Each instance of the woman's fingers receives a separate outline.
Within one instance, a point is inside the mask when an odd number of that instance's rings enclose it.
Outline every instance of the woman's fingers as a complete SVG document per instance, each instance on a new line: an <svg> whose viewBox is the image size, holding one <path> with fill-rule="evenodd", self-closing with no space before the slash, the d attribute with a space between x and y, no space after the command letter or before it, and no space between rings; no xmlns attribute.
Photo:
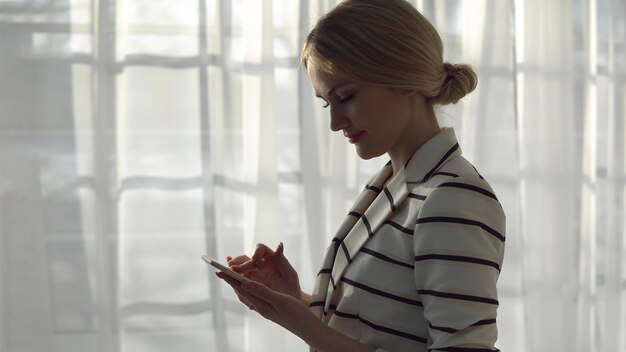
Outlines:
<svg viewBox="0 0 626 352"><path fill-rule="evenodd" d="M267 246L260 243L256 245L251 259L253 260L258 269L262 269L265 261L271 260L274 256L274 251Z"/></svg>
<svg viewBox="0 0 626 352"><path fill-rule="evenodd" d="M275 315L276 311L272 305L272 304L240 288L240 292L244 298L252 305L251 309L253 309L266 318L272 320Z"/></svg>
<svg viewBox="0 0 626 352"><path fill-rule="evenodd" d="M227 258L227 264L230 266L240 265L250 260L250 259L251 258L246 255L241 255L234 258L233 258L229 256Z"/></svg>
<svg viewBox="0 0 626 352"><path fill-rule="evenodd" d="M244 297L249 300L253 298L259 299L272 305L280 305L281 301L287 297L287 295L281 293L273 290L266 286L260 283L256 282L247 282L240 285L241 290L246 293Z"/></svg>
<svg viewBox="0 0 626 352"><path fill-rule="evenodd" d="M225 281L232 287L235 289L239 289L241 284L240 282L231 277L227 275L222 272L216 272L216 275L221 279Z"/></svg>
<svg viewBox="0 0 626 352"><path fill-rule="evenodd" d="M251 260L250 260L241 264L233 266L231 266L231 269L239 273L245 273L249 272L253 270L257 270L258 269L255 263Z"/></svg>
<svg viewBox="0 0 626 352"><path fill-rule="evenodd" d="M280 242L275 252L276 257L283 256L284 248L284 246L282 242Z"/></svg>
<svg viewBox="0 0 626 352"><path fill-rule="evenodd" d="M290 265L287 260L283 255L284 247L281 241L275 251L263 244L259 243L255 247L252 257L249 257L244 255L228 259L228 264L231 268L233 270L239 273L246 273L257 270L263 269L268 262L274 260L278 260L276 264L287 267L286 269L291 269ZM283 272L285 268L279 268Z"/></svg>
<svg viewBox="0 0 626 352"><path fill-rule="evenodd" d="M235 291L240 301L246 305L251 309L255 310L268 319L270 317L270 313L274 310L270 304L262 299L243 289L240 282L218 271L217 276L227 282ZM264 288L269 289L264 286Z"/></svg>
<svg viewBox="0 0 626 352"><path fill-rule="evenodd" d="M246 257L246 260L241 260L241 256L234 259L228 262L228 266L229 264L235 272L242 273L248 272L250 271L263 269L267 261L271 259L274 255L274 251L270 249L270 248L263 244L260 243L256 245L252 254L252 258Z"/></svg>
<svg viewBox="0 0 626 352"><path fill-rule="evenodd" d="M284 246L282 242L281 242L278 247L276 251L276 259L277 267L280 272L282 277L290 281L297 280L297 274L287 259L284 255Z"/></svg>
<svg viewBox="0 0 626 352"><path fill-rule="evenodd" d="M241 274L246 274L253 270L257 269L255 263L248 256L242 255L228 261L229 267L234 271Z"/></svg>
<svg viewBox="0 0 626 352"><path fill-rule="evenodd" d="M290 264L284 255L284 246L282 242L280 242L275 253L276 253L275 259L277 264L278 269L280 270L281 274L283 274L290 269L291 269L291 265Z"/></svg>
<svg viewBox="0 0 626 352"><path fill-rule="evenodd" d="M241 302L247 306L250 307L250 303L240 292L240 282L221 272L216 272L216 275L221 279L225 281L234 289L237 296L240 302Z"/></svg>

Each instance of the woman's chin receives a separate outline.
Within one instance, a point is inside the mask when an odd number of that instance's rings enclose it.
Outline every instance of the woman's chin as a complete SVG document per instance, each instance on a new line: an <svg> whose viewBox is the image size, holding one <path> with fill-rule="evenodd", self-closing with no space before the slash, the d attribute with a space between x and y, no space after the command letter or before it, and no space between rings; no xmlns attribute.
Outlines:
<svg viewBox="0 0 626 352"><path fill-rule="evenodd" d="M364 160L368 160L382 155L386 152L378 152L364 148L360 147L357 144L356 149L357 155Z"/></svg>

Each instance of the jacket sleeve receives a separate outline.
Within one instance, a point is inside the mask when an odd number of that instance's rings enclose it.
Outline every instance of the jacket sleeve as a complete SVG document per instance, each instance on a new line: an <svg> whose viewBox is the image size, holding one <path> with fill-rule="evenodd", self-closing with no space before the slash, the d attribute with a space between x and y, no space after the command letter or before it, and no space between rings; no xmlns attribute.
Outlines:
<svg viewBox="0 0 626 352"><path fill-rule="evenodd" d="M465 351L497 351L494 345L497 338L496 315L498 301L496 285L503 262L505 234L505 217L502 207L488 183L480 178L457 178L440 185L427 197L419 212L414 232L415 284L423 304L424 315L429 323L427 349L433 352L448 351L452 348L461 348Z"/></svg>

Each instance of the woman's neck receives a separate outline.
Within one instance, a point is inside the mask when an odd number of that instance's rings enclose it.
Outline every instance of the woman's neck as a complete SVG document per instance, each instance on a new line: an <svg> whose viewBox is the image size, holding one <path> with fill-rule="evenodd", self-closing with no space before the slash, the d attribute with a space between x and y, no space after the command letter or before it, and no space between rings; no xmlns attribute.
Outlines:
<svg viewBox="0 0 626 352"><path fill-rule="evenodd" d="M411 156L424 144L433 137L438 134L441 130L434 113L432 106L428 105L414 110L412 116L411 122L401 136L397 144L387 152L391 160L393 171L392 179L404 166Z"/></svg>

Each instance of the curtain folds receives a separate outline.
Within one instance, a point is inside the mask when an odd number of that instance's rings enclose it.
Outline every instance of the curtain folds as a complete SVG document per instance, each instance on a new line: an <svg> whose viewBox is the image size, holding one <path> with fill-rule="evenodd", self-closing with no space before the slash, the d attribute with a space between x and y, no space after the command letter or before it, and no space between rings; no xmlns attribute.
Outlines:
<svg viewBox="0 0 626 352"><path fill-rule="evenodd" d="M300 340L247 310L200 259L202 253L223 260L225 256L251 252L255 243L285 244L285 253L299 273L303 289L310 292L324 250L361 188L386 159L362 161L341 135L330 132L328 116L298 64L299 46L315 20L339 2L330 0L79 0L33 1L0 1L0 352L71 351L121 352L206 350L223 352L307 350ZM454 127L465 155L493 186L507 213L507 249L500 281L499 348L504 351L626 351L626 206L626 3L622 0L412 0L441 32L447 62L472 64L479 77L479 88L457 105L436 108L441 125Z"/></svg>

